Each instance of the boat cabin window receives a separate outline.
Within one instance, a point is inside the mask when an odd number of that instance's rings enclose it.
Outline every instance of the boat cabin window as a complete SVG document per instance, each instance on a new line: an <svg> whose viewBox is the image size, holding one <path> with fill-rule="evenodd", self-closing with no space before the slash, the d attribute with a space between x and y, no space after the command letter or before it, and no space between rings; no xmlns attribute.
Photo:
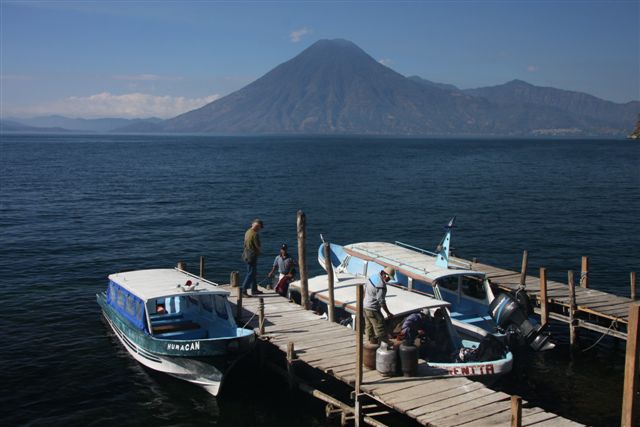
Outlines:
<svg viewBox="0 0 640 427"><path fill-rule="evenodd" d="M119 288L117 291L117 301L116 299L117 304L119 307L124 308L125 304L125 296L123 290Z"/></svg>
<svg viewBox="0 0 640 427"><path fill-rule="evenodd" d="M462 291L463 295L482 300L486 299L486 292L482 278L478 277L468 276L464 276L462 284Z"/></svg>
<svg viewBox="0 0 640 427"><path fill-rule="evenodd" d="M438 279L438 285L442 288L456 292L457 292L458 288L458 277L456 276L448 276L450 277L445 277Z"/></svg>

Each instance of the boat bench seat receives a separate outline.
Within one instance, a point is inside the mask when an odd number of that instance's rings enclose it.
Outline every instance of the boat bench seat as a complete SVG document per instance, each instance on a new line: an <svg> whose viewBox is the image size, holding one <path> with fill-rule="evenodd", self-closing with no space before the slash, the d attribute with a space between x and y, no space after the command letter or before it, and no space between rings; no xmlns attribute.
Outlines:
<svg viewBox="0 0 640 427"><path fill-rule="evenodd" d="M166 318L153 318L151 319L151 323L154 328L154 329L158 326L162 325L177 324L187 322L189 322L189 320L184 320L181 315L180 317Z"/></svg>
<svg viewBox="0 0 640 427"><path fill-rule="evenodd" d="M154 335L158 338L182 340L199 339L207 338L207 330L202 328L197 329L167 332Z"/></svg>
<svg viewBox="0 0 640 427"><path fill-rule="evenodd" d="M163 314L154 313L149 315L150 319L154 322L160 320L171 320L182 319L184 315L180 313L176 313L168 314L169 313Z"/></svg>
<svg viewBox="0 0 640 427"><path fill-rule="evenodd" d="M186 330L200 329L201 326L197 323L189 321L183 322L177 322L159 325L157 326L153 325L153 331L154 335L157 334L161 334L171 332L188 331Z"/></svg>

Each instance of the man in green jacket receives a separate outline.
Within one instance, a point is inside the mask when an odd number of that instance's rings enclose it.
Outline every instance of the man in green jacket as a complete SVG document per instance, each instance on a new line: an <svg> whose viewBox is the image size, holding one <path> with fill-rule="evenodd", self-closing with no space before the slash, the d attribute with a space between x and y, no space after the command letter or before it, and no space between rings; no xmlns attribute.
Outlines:
<svg viewBox="0 0 640 427"><path fill-rule="evenodd" d="M257 262L261 252L261 245L259 235L260 230L264 228L263 221L256 217L252 222L251 226L245 233L244 239L243 260L247 265L246 274L242 286L244 296L250 296L248 292L251 288L251 295L261 294L262 292L257 289L257 282L256 278L257 272Z"/></svg>

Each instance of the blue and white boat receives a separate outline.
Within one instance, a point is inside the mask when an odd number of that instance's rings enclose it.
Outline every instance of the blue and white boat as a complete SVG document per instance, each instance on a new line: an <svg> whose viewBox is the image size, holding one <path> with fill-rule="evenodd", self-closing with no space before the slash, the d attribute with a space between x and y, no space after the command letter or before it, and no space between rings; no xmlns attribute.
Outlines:
<svg viewBox="0 0 640 427"><path fill-rule="evenodd" d="M454 222L454 218L446 225L447 232L437 248L437 252L431 252L399 242L392 243L380 242L366 242L344 245L331 244L331 264L335 274L346 272L357 275L366 274L372 280L379 280L379 272L388 265L396 270L396 284L414 292L431 296L450 303L450 318L455 327L467 336L479 340L489 332L500 337L504 336L504 330L510 330L517 334L536 351L548 350L554 347L546 333L531 319L526 319L517 303L507 294L495 295L484 272L471 269L471 265L453 258L449 250ZM318 251L318 260L321 266L325 268L323 244Z"/></svg>
<svg viewBox="0 0 640 427"><path fill-rule="evenodd" d="M124 347L134 359L147 367L201 386L214 396L218 394L225 374L239 357L252 350L255 344L255 332L237 326L227 299L229 292L206 280L177 269L151 269L119 273L110 275L107 291L97 294L97 301L102 310L104 317Z"/></svg>

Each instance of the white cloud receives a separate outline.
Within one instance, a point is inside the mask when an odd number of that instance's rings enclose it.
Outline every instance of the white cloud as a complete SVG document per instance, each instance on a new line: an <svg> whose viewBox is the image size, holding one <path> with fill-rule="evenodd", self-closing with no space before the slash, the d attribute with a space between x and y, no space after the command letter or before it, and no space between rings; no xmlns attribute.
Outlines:
<svg viewBox="0 0 640 427"><path fill-rule="evenodd" d="M290 41L294 43L301 41L302 37L306 35L312 34L312 30L305 27L304 27L297 30L292 31L289 35Z"/></svg>
<svg viewBox="0 0 640 427"><path fill-rule="evenodd" d="M527 69L528 72L537 72L539 69L539 67L535 65L528 65L526 69Z"/></svg>
<svg viewBox="0 0 640 427"><path fill-rule="evenodd" d="M216 94L200 98L192 98L168 96L158 96L141 93L131 93L119 95L103 92L86 97L70 97L56 101L27 107L5 108L6 114L25 117L55 114L59 115L82 118L105 118L109 117L136 118L145 118L150 117L169 118L200 107L214 101L221 97Z"/></svg>
<svg viewBox="0 0 640 427"><path fill-rule="evenodd" d="M378 60L379 63L388 67L394 62L391 59L387 58L383 58Z"/></svg>
<svg viewBox="0 0 640 427"><path fill-rule="evenodd" d="M151 74L139 74L135 75L118 75L112 77L116 80L139 81L176 81L184 79L180 76L166 76Z"/></svg>

